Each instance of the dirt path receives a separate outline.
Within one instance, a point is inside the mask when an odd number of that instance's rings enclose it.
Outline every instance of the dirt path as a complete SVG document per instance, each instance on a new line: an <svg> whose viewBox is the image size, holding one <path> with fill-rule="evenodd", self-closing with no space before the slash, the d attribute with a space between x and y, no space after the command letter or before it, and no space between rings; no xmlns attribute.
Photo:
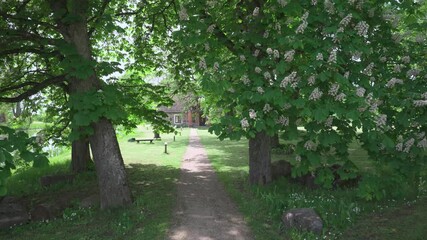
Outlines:
<svg viewBox="0 0 427 240"><path fill-rule="evenodd" d="M242 239L247 240L252 239L250 232L238 210L226 193L223 187L219 182L215 173L209 161L195 129L191 129L190 136L190 143L185 154L181 168L181 174L177 189L178 193L177 202L177 206L174 215L174 222L168 234L168 238L172 240L207 240L216 239L220 240L235 239Z"/></svg>

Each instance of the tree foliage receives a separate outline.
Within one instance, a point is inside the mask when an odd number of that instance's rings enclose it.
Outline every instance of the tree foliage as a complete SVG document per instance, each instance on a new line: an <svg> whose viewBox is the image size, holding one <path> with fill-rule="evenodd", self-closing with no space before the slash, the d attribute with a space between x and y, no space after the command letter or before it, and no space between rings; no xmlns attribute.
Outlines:
<svg viewBox="0 0 427 240"><path fill-rule="evenodd" d="M238 139L242 137L253 138L258 132L265 131L271 136L278 131L284 131L287 140L297 140L294 176L316 171L318 182L330 188L331 171L327 171L327 167L337 163L343 165L342 178L355 177L356 166L349 160L349 144L356 139L361 142L378 168L376 175L365 177L361 185L361 196L367 199L383 197L385 183L397 182L407 184L417 179L420 167L426 163L425 150L427 146L425 131L427 95L425 54L426 50L425 31L426 17L422 1L311 1L289 1L285 0L253 1L231 1L181 1L179 16L180 26L173 36L186 46L177 49L176 57L183 60L182 69L192 66L190 74L199 76L209 111L216 111L220 116L211 129L222 138ZM298 134L298 128L303 126L308 133L302 136Z"/></svg>

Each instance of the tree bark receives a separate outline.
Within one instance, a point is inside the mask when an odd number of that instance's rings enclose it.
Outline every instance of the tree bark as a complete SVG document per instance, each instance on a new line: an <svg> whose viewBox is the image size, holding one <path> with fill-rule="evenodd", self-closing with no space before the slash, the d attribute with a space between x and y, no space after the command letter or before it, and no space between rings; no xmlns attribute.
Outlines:
<svg viewBox="0 0 427 240"><path fill-rule="evenodd" d="M280 145L279 140L279 135L277 132L275 135L271 137L271 148L275 148L279 146Z"/></svg>
<svg viewBox="0 0 427 240"><path fill-rule="evenodd" d="M96 170L100 192L100 203L101 209L128 205L132 202L131 193L128 184L124 165L119 146L117 141L116 134L111 121L102 117L91 125L94 131L93 135L89 136L90 145L92 152ZM92 56L91 43L88 32L87 15L89 8L89 0L55 0L50 2L52 11L58 16L65 16L64 12L80 17L79 21L63 21L59 18L56 19L59 31L66 42L74 46L80 56L87 60L93 60ZM75 78L69 78L69 90L71 94L76 93L83 93L88 91L101 89L103 82L94 74L85 79Z"/></svg>
<svg viewBox="0 0 427 240"><path fill-rule="evenodd" d="M77 173L79 173L87 171L90 163L92 162L89 149L89 140L87 139L80 139L72 142L72 151L71 168L72 172Z"/></svg>
<svg viewBox="0 0 427 240"><path fill-rule="evenodd" d="M94 133L90 138L90 145L94 158L100 191L101 205L101 209L113 207L125 206L131 204L131 193L128 184L124 165L114 128L110 121L104 118L93 124Z"/></svg>
<svg viewBox="0 0 427 240"><path fill-rule="evenodd" d="M271 170L271 137L266 134L265 130L256 134L255 138L249 139L249 180L250 184L255 185L266 185L272 181Z"/></svg>

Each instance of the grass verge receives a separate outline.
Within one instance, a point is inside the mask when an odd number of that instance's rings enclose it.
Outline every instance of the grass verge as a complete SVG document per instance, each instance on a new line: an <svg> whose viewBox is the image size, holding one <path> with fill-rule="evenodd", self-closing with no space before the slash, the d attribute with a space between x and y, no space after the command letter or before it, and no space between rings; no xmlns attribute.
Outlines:
<svg viewBox="0 0 427 240"><path fill-rule="evenodd" d="M265 187L250 187L248 183L248 140L235 141L225 140L221 142L206 130L198 130L202 143L207 150L208 156L217 173L219 178L224 184L227 190L239 207L251 228L256 239L291 239L295 240L304 239L399 239L417 240L419 236L427 236L426 221L417 219L427 219L427 214L425 210L427 203L427 199L423 197L410 201L403 201L386 200L379 202L366 202L356 197L356 191L351 189L341 190L309 190L299 185L290 183L287 179L282 178ZM314 208L324 221L324 229L322 237L317 237L308 233L284 232L281 222L281 216L284 211L293 208ZM400 232L400 236L408 236L403 238L394 237L387 233L376 229L379 223L374 221L375 217L385 213L389 214L387 219L393 219L384 223L384 229L394 229ZM370 171L369 164L363 156L363 151L359 151L355 144L351 150L357 153L354 162L360 160L359 164L365 171ZM417 212L420 214L401 215L400 211L408 205L412 206L412 213ZM274 160L283 159L283 155L273 155ZM368 237L371 232L377 233L376 238ZM414 234L412 229L417 229ZM357 236L368 236L359 238Z"/></svg>
<svg viewBox="0 0 427 240"><path fill-rule="evenodd" d="M54 164L44 169L28 169L24 171L15 173L8 182L11 192L23 198L32 205L41 202L57 199L70 194L76 197L72 206L64 211L63 215L54 220L42 222L35 222L10 229L0 231L0 239L31 239L35 240L56 239L70 240L86 239L163 239L169 227L175 202L175 183L179 176L180 170L180 162L188 144L188 128L184 130L174 138L174 134L162 134L162 141L156 141L152 144L146 142L142 143L128 142L129 137L152 137L151 129L144 127L140 127L133 133L119 136L120 147L127 169L129 182L133 196L134 202L130 207L101 211L97 208L81 208L78 197L87 196L97 192L96 175L92 172L80 174L72 184L59 184L46 188L41 188L38 184L39 177L47 174L64 173L68 171L69 155L63 156L61 161L58 156ZM164 154L164 142L168 142L168 154Z"/></svg>

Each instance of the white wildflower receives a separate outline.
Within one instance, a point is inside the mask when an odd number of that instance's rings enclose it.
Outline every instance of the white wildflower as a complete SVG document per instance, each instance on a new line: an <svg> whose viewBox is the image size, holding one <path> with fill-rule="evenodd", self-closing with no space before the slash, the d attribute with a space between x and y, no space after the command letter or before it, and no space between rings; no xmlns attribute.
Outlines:
<svg viewBox="0 0 427 240"><path fill-rule="evenodd" d="M385 86L388 88L392 88L396 85L394 84L403 84L403 81L401 79L393 78L390 80L389 80Z"/></svg>
<svg viewBox="0 0 427 240"><path fill-rule="evenodd" d="M274 54L273 53L273 52L272 48L267 48L267 50L266 51L268 55Z"/></svg>
<svg viewBox="0 0 427 240"><path fill-rule="evenodd" d="M235 89L231 87L227 90L230 91L228 92L235 93Z"/></svg>
<svg viewBox="0 0 427 240"><path fill-rule="evenodd" d="M425 41L425 37L422 35L417 35L415 39L416 42L420 44L424 42Z"/></svg>
<svg viewBox="0 0 427 240"><path fill-rule="evenodd" d="M393 69L394 72L396 73L400 73L401 71L401 65L400 64L396 64Z"/></svg>
<svg viewBox="0 0 427 240"><path fill-rule="evenodd" d="M356 95L359 97L363 97L366 91L367 90L362 87L358 87L356 90Z"/></svg>
<svg viewBox="0 0 427 240"><path fill-rule="evenodd" d="M366 36L368 32L369 28L369 25L364 21L359 22L355 27L355 31L356 30L358 35L361 36Z"/></svg>
<svg viewBox="0 0 427 240"><path fill-rule="evenodd" d="M420 70L416 69L411 69L407 71L406 76L411 79L415 79L420 73Z"/></svg>
<svg viewBox="0 0 427 240"><path fill-rule="evenodd" d="M425 93L421 94L421 97L427 100L427 92L423 92Z"/></svg>
<svg viewBox="0 0 427 240"><path fill-rule="evenodd" d="M295 81L296 77L296 73L297 74L295 71L293 72L289 75L285 77L282 81L280 85L281 88L285 88L290 84Z"/></svg>
<svg viewBox="0 0 427 240"><path fill-rule="evenodd" d="M261 87L257 87L257 92L261 94L264 94L264 89Z"/></svg>
<svg viewBox="0 0 427 240"><path fill-rule="evenodd" d="M269 32L267 31L265 31L263 35L263 38L268 38L269 36Z"/></svg>
<svg viewBox="0 0 427 240"><path fill-rule="evenodd" d="M241 127L244 128L244 129L249 127L249 123L247 119L245 118L244 117L241 121Z"/></svg>
<svg viewBox="0 0 427 240"><path fill-rule="evenodd" d="M246 59L247 58L243 55L241 55L239 56L240 60L240 61L244 62Z"/></svg>
<svg viewBox="0 0 427 240"><path fill-rule="evenodd" d="M283 110L287 110L291 108L293 106L291 104L287 103L285 103L283 107Z"/></svg>
<svg viewBox="0 0 427 240"><path fill-rule="evenodd" d="M297 34L301 34L304 33L305 30L308 25L307 19L309 15L309 12L305 12L301 18L302 22L301 23L298 27L296 31Z"/></svg>
<svg viewBox="0 0 427 240"><path fill-rule="evenodd" d="M324 57L323 59L323 54L322 53L318 53L316 57L316 60L321 61L323 61Z"/></svg>
<svg viewBox="0 0 427 240"><path fill-rule="evenodd" d="M335 12L335 7L333 2L329 0L325 0L324 2L324 6L327 13L332 14L336 13Z"/></svg>
<svg viewBox="0 0 427 240"><path fill-rule="evenodd" d="M295 158L295 159L297 162L301 162L301 156L300 155L296 155Z"/></svg>
<svg viewBox="0 0 427 240"><path fill-rule="evenodd" d="M250 119L255 119L257 115L255 111L256 110L250 109L249 111L249 115Z"/></svg>
<svg viewBox="0 0 427 240"><path fill-rule="evenodd" d="M421 132L417 134L416 133L417 139L421 139L425 137L426 133L425 132Z"/></svg>
<svg viewBox="0 0 427 240"><path fill-rule="evenodd" d="M380 62L385 63L387 61L387 57L382 56L381 58L380 56Z"/></svg>
<svg viewBox="0 0 427 240"><path fill-rule="evenodd" d="M253 56L258 57L258 56L260 52L260 50L258 49L256 49L253 54Z"/></svg>
<svg viewBox="0 0 427 240"><path fill-rule="evenodd" d="M263 73L265 79L267 79L265 80L271 79L271 75L267 70L265 73L264 71L264 75Z"/></svg>
<svg viewBox="0 0 427 240"><path fill-rule="evenodd" d="M320 89L316 87L312 92L309 97L309 100L313 100L316 101L322 97L323 93L323 92L319 90Z"/></svg>
<svg viewBox="0 0 427 240"><path fill-rule="evenodd" d="M286 62L289 62L293 61L295 52L295 50L289 50L291 51L287 51L284 55L284 58Z"/></svg>
<svg viewBox="0 0 427 240"><path fill-rule="evenodd" d="M257 73L261 73L262 72L261 68L257 67L255 67L255 72Z"/></svg>

